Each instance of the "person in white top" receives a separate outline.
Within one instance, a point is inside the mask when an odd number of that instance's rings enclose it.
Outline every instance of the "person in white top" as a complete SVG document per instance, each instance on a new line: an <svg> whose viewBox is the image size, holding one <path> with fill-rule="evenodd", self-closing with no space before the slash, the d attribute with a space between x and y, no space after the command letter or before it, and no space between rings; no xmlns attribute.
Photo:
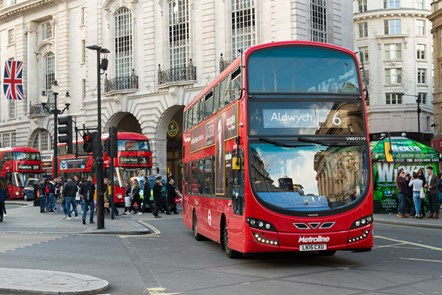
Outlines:
<svg viewBox="0 0 442 295"><path fill-rule="evenodd" d="M418 176L417 172L413 172L412 177L412 178L409 183L409 186L413 188L413 199L416 213L415 218L423 218L423 216L421 210L421 204L420 191L423 186L423 182Z"/></svg>

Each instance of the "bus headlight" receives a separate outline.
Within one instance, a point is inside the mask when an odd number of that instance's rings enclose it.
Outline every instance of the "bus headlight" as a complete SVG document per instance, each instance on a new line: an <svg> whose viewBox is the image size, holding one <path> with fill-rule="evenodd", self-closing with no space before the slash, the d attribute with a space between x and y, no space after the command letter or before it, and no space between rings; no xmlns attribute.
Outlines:
<svg viewBox="0 0 442 295"><path fill-rule="evenodd" d="M15 194L17 196L19 196L19 192L16 191Z"/></svg>
<svg viewBox="0 0 442 295"><path fill-rule="evenodd" d="M271 223L261 220L254 218L246 218L247 222L251 227L260 229L272 231L276 231L276 229Z"/></svg>
<svg viewBox="0 0 442 295"><path fill-rule="evenodd" d="M361 218L355 221L354 222L351 227L352 229L357 228L364 226L365 226L372 223L373 222L373 218L372 215L370 215Z"/></svg>
<svg viewBox="0 0 442 295"><path fill-rule="evenodd" d="M118 194L116 195L117 199L121 200L122 198L123 200L123 195L122 194Z"/></svg>

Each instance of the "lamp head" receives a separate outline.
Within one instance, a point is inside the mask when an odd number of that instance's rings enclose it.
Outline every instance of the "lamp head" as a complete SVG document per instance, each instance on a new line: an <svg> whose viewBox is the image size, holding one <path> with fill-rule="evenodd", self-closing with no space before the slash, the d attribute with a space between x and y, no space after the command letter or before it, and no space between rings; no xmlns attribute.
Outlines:
<svg viewBox="0 0 442 295"><path fill-rule="evenodd" d="M69 107L71 103L71 98L69 92L70 91L66 91L65 98L64 98L66 109L69 110Z"/></svg>
<svg viewBox="0 0 442 295"><path fill-rule="evenodd" d="M40 102L43 106L47 105L48 101L48 96L47 96L45 91L43 90L39 98L40 98Z"/></svg>
<svg viewBox="0 0 442 295"><path fill-rule="evenodd" d="M54 95L58 95L59 91L59 86L56 80L54 80L54 82L52 86L52 91Z"/></svg>

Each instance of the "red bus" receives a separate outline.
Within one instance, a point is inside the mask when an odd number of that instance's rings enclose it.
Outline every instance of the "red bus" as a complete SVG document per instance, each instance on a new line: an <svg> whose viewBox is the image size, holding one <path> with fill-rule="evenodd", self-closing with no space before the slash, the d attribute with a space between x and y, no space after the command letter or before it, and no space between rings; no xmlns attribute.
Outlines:
<svg viewBox="0 0 442 295"><path fill-rule="evenodd" d="M138 133L130 132L118 132L118 153L116 158L114 158L114 200L115 204L119 204L124 203L125 182L132 176L145 175L149 175L149 171L152 167L152 154L148 137ZM60 176L73 178L75 174L81 179L85 179L89 176L94 176L95 172L94 161L92 153L86 154L83 150L83 142L78 142L79 156L77 159L74 154L67 154L65 144L59 146L58 168ZM111 160L106 151L103 154L105 172L104 177L110 177L110 172ZM109 134L103 134L102 139L102 145L107 147L106 143L109 139ZM74 142L74 153L76 147Z"/></svg>
<svg viewBox="0 0 442 295"><path fill-rule="evenodd" d="M5 179L8 186L8 192L11 199L18 199L23 198L23 188L25 183L31 178L40 178L42 173L42 164L40 151L34 148L28 147L9 147L0 149L0 176Z"/></svg>
<svg viewBox="0 0 442 295"><path fill-rule="evenodd" d="M309 251L332 256L337 250L370 251L373 245L373 209L371 167L365 100L358 60L352 51L329 44L301 41L286 41L260 45L249 48L186 106L184 112L183 155L184 172L183 189L183 222L194 234L196 240L206 237L220 244L229 257L238 257L243 253Z"/></svg>

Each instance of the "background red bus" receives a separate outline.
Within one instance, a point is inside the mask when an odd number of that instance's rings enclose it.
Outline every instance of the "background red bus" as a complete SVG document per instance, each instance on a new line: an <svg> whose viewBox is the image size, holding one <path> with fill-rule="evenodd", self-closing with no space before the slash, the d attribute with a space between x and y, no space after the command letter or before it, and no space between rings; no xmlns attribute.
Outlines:
<svg viewBox="0 0 442 295"><path fill-rule="evenodd" d="M251 47L185 107L184 114L183 155L184 172L183 197L183 223L193 231L195 239L200 240L203 236L221 244L229 257L238 257L243 253L264 252L309 251L331 256L338 250L369 251L373 245L372 227L373 211L371 168L366 109L358 60L352 51L328 44L302 41L290 41L265 44Z"/></svg>
<svg viewBox="0 0 442 295"><path fill-rule="evenodd" d="M0 176L4 178L8 186L8 192L11 199L18 199L23 198L23 187L27 180L31 178L40 178L42 173L42 164L40 151L34 148L28 147L9 147L0 149Z"/></svg>
<svg viewBox="0 0 442 295"><path fill-rule="evenodd" d="M145 175L149 175L152 167L152 154L148 137L138 133L130 132L118 132L118 151L117 156L114 160L114 200L115 204L120 204L124 203L125 182L132 176ZM85 179L89 176L93 176L95 181L95 173L94 160L91 152L90 154L83 153L83 142L79 142L78 146L79 152L79 157L75 158L75 154L66 154L66 145L59 145L58 170L60 176L73 178L75 174L81 179ZM104 177L110 177L110 172L111 160L106 151L103 154L105 172ZM102 144L104 147L109 139L109 134L103 134L102 139ZM76 146L74 142L74 153Z"/></svg>

